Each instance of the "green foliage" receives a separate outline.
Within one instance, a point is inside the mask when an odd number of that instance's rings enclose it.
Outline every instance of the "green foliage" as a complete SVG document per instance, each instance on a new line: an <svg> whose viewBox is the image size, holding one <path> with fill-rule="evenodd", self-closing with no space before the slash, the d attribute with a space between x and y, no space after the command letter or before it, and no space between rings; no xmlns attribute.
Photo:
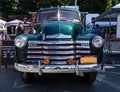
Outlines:
<svg viewBox="0 0 120 92"><path fill-rule="evenodd" d="M7 16L12 15L17 15L17 14L19 15L28 14L28 12L32 11L36 11L40 8L49 7L53 6L54 7L68 5L75 5L75 0L0 0L0 18L3 18L7 20L10 18ZM120 1L120 0L77 0L77 4L79 7L80 11L92 13L102 13L108 9L109 8L119 3Z"/></svg>
<svg viewBox="0 0 120 92"><path fill-rule="evenodd" d="M115 34L116 34L116 26L112 26L114 27L111 27L110 35Z"/></svg>
<svg viewBox="0 0 120 92"><path fill-rule="evenodd" d="M16 0L0 0L0 16L1 14L2 18L4 18L8 19L8 15L15 14L16 8L17 10L16 4L17 4Z"/></svg>
<svg viewBox="0 0 120 92"><path fill-rule="evenodd" d="M119 3L120 1L120 0L78 0L78 4L79 6L81 11L86 11L90 13L102 13L111 7Z"/></svg>

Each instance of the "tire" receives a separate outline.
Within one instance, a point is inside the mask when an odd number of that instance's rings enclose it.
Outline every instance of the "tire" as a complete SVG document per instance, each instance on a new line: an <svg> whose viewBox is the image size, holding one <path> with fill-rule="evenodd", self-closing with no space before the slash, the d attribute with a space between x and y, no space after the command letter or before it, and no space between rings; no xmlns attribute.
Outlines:
<svg viewBox="0 0 120 92"><path fill-rule="evenodd" d="M90 84L94 84L92 83L96 80L97 74L97 72L87 72L83 73L83 79L85 83Z"/></svg>
<svg viewBox="0 0 120 92"><path fill-rule="evenodd" d="M22 80L27 84L32 83L34 79L34 73L30 73L22 72L21 75Z"/></svg>

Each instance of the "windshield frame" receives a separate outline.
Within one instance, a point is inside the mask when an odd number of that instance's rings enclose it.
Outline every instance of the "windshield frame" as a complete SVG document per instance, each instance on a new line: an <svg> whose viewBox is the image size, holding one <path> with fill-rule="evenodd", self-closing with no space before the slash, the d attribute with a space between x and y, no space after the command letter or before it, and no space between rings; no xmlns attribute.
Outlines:
<svg viewBox="0 0 120 92"><path fill-rule="evenodd" d="M80 14L78 12L69 10L59 9L52 9L54 10L50 9L52 10L41 11L37 13L36 23L41 23L55 21L70 21L80 23L81 22L80 18ZM61 19L62 16L63 19ZM48 12L48 16L47 14Z"/></svg>

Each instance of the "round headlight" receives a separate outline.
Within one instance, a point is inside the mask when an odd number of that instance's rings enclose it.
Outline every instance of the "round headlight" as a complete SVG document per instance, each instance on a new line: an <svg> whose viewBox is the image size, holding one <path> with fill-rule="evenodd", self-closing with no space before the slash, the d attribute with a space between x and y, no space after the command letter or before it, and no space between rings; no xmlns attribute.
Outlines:
<svg viewBox="0 0 120 92"><path fill-rule="evenodd" d="M104 41L102 37L98 36L97 36L93 38L92 43L94 47L99 48L103 46Z"/></svg>
<svg viewBox="0 0 120 92"><path fill-rule="evenodd" d="M14 43L15 41L15 46L19 48L21 48L25 46L27 42L25 38L20 36L19 36L15 38Z"/></svg>

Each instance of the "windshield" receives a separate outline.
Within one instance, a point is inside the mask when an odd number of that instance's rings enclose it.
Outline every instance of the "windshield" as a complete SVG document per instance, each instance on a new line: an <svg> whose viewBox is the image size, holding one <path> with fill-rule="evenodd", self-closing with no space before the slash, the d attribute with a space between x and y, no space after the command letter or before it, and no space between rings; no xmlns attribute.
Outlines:
<svg viewBox="0 0 120 92"><path fill-rule="evenodd" d="M54 21L69 21L80 22L79 14L76 12L64 10L50 10L48 11L43 11L39 13L37 18L36 22L43 23L41 22Z"/></svg>

